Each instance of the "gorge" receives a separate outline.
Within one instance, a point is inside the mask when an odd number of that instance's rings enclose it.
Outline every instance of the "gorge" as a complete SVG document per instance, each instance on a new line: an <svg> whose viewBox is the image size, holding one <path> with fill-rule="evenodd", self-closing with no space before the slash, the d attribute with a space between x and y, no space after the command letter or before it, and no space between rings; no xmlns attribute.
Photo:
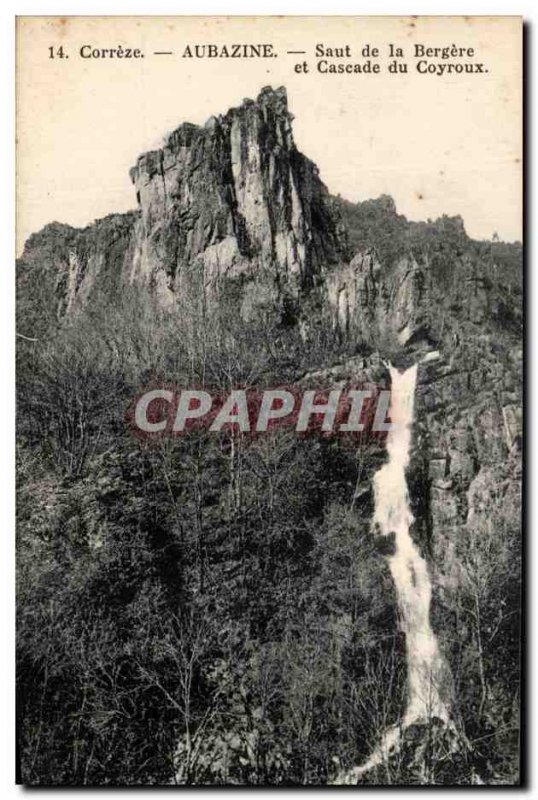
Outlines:
<svg viewBox="0 0 538 800"><path fill-rule="evenodd" d="M285 88L269 88L200 126L184 123L166 137L163 148L141 154L130 173L138 208L126 214L112 214L80 230L55 221L29 238L17 266L19 502L19 730L22 770L28 784L308 784L517 784L519 777L520 541L522 445L522 245L471 240L459 216L410 223L387 196L357 204L331 195L314 163L296 149ZM189 389L218 391L296 385L303 389L351 385L391 392L390 416L400 423L384 437L305 439L284 430L251 441L239 432L214 438L199 430L152 447L130 435L124 413L143 387L173 384Z"/></svg>

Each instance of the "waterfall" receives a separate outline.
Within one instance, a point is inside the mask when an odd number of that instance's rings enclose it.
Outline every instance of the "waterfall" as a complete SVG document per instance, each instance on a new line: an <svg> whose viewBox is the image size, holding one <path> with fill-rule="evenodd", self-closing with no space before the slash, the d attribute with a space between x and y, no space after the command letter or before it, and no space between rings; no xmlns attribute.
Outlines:
<svg viewBox="0 0 538 800"><path fill-rule="evenodd" d="M435 718L451 726L448 704L442 699L443 690L450 681L450 671L441 654L430 620L431 583L427 566L410 535L410 527L414 520L411 510L405 473L410 457L414 402L418 363L401 373L391 365L387 364L391 377L390 417L392 422L386 441L388 460L374 475L375 508L373 526L378 535L394 537L394 552L386 556L397 594L400 628L405 635L407 666L407 700L405 713L398 723L386 730L380 744L364 764L351 770L339 779L337 783L356 783L359 777L397 752L403 731L414 723L427 723ZM425 360L433 360L430 353Z"/></svg>

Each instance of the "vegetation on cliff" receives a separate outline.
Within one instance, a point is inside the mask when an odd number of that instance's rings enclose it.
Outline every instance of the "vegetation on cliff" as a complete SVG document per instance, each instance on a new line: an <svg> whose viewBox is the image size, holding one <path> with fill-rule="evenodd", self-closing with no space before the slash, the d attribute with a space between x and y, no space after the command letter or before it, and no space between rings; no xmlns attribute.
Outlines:
<svg viewBox="0 0 538 800"><path fill-rule="evenodd" d="M195 131L196 152L169 145L178 192L187 172L195 203L180 199L161 216L162 176L157 168L144 185L148 204L128 215L112 215L81 231L54 222L29 239L18 269L18 732L21 778L28 785L255 784L323 784L367 758L387 726L398 722L406 703L405 649L392 582L383 554L393 545L372 536L372 476L386 458L382 442L363 438L352 447L335 439L299 438L283 428L261 438L199 430L151 444L133 437L124 415L140 389L158 381L225 392L236 386L275 386L301 380L314 371L331 381L331 369L369 369L380 384L388 380L381 357L407 364L435 345L441 359L419 370L416 420L408 481L416 523L411 533L428 563L434 592L431 622L453 675L453 716L459 747L448 746L434 719L426 732L411 730L399 755L365 778L375 784L516 784L519 779L521 380L521 246L471 240L458 217L410 224L386 197L356 205L328 195L311 163L295 151L282 92ZM224 164L232 126L242 182L241 215ZM208 206L193 175L202 150L204 169L221 180ZM260 160L245 157L254 132L262 143ZM219 207L215 226L195 210ZM137 174L162 162L148 153ZM274 209L281 179L287 204ZM226 252L240 268L226 275ZM299 199L309 211L308 220L296 216ZM178 246L194 255L192 262L178 259ZM271 195L264 194L268 174L275 177ZM334 281L336 306L326 287Z"/></svg>

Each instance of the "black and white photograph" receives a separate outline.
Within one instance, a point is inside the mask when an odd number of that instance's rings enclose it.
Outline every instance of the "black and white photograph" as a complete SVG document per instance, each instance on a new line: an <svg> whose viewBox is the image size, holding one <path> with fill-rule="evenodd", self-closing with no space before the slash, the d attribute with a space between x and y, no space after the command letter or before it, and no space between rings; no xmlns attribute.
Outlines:
<svg viewBox="0 0 538 800"><path fill-rule="evenodd" d="M525 744L524 538L522 530L524 344L523 185L523 17L493 16L19 16L16 25L17 179L16 368L16 781L26 787L521 787Z"/></svg>

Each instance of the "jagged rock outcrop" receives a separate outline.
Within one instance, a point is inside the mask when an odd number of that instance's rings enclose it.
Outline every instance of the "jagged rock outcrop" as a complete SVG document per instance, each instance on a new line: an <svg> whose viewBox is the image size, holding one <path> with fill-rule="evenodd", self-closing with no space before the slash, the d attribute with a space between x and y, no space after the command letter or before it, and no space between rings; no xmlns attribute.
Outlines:
<svg viewBox="0 0 538 800"><path fill-rule="evenodd" d="M51 223L27 240L22 256L17 263L17 302L18 332L30 336L44 336L59 323L78 309L84 307L92 300L103 303L114 303L119 293L124 290L128 277L128 268L132 261L133 230L137 216L136 211L125 214L112 214L83 229L77 229L65 224Z"/></svg>
<svg viewBox="0 0 538 800"><path fill-rule="evenodd" d="M304 335L308 336L315 313L353 347L411 361L421 349L438 348L444 358L421 369L418 392L424 428L422 454L428 452L428 464L423 467L429 500L427 518L445 531L452 520L466 520L466 494L480 470L519 451L521 440L521 354L518 343L522 314L520 252L500 243L475 243L467 237L461 219L444 217L434 223L408 223L388 197L355 205L330 196L313 163L296 149L285 89L264 88L257 97L200 126L184 123L168 136L162 149L141 154L131 172L139 209L127 214L111 215L81 230L54 222L29 238L18 266L18 286L24 318L22 332L33 336L50 316L55 321L98 298L110 303L128 285L142 286L166 306L189 292L193 284L215 299L225 281L240 280L243 312L255 319L257 302L269 302L276 306L293 298ZM34 320L24 299L40 297Z"/></svg>
<svg viewBox="0 0 538 800"><path fill-rule="evenodd" d="M497 536L493 526L511 526L508 537L517 542L520 506L522 417L521 284L521 249L517 245L470 241L459 217L413 224L397 213L390 197L354 204L331 196L319 177L317 167L295 147L285 90L265 88L255 101L249 100L200 126L184 123L168 136L162 149L142 154L130 172L139 208L127 214L113 214L81 230L54 222L28 239L17 272L19 333L38 340L93 303L111 305L127 287L135 287L173 312L188 309L192 291L215 304L228 285L237 289L242 317L261 328L261 306L293 310L286 321L296 323L312 354L320 328L326 335L319 361L323 369L300 371L295 361L286 367L300 385L311 387L356 383L388 389L390 379L385 360L404 367L419 362L411 459L406 478L415 522L410 532L431 572L433 589L432 624L449 663L452 644L446 621L438 627L445 600L471 578L479 584L480 559L467 544L470 540L485 548ZM367 462L356 481L350 506L367 520L373 515L372 475L386 457L383 439L371 442ZM399 756L420 783L425 732L418 727L407 730ZM440 750L453 751L446 727L432 737ZM390 534L376 544L380 555L392 555L396 543ZM439 357L423 362L423 355L436 350ZM379 782L384 776L375 774L365 779Z"/></svg>
<svg viewBox="0 0 538 800"><path fill-rule="evenodd" d="M303 336L308 337L313 324L326 325L375 365L378 352L409 363L432 346L441 351L441 359L420 368L418 387L419 420L414 465L419 535L438 556L445 554L455 527L465 523L472 510L473 486L485 469L515 488L521 442L521 252L510 245L471 242L460 218L444 217L434 223L407 223L389 197L354 205L330 196L313 163L296 149L285 89L264 88L257 97L200 126L184 123L168 136L162 149L142 154L131 171L139 210L105 218L81 230L54 222L29 238L18 266L18 289L22 299L23 333L33 335L51 318L56 321L98 297L109 303L128 285L141 286L166 306L189 294L193 285L216 300L225 282L239 280L243 314L255 321L257 304L294 302ZM41 298L33 318L24 300ZM516 477L505 476L507 462L512 465Z"/></svg>
<svg viewBox="0 0 538 800"><path fill-rule="evenodd" d="M329 301L334 311L334 324L348 336L354 336L363 341L379 342L383 338L393 337L395 342L404 345L421 333L426 333L424 294L425 272L412 256L404 256L399 260L391 274L387 275L375 250L369 249L356 255L346 267L330 272L327 281Z"/></svg>
<svg viewBox="0 0 538 800"><path fill-rule="evenodd" d="M148 287L163 305L173 306L174 298L194 285L214 297L222 280L238 278L267 287L266 295L277 302L286 297L296 297L319 282L322 269L343 262L348 254L346 233L328 190L320 179L316 165L298 151L293 141L292 116L288 111L286 90L266 87L255 101L247 100L224 115L210 118L203 127L185 122L168 136L162 149L143 153L129 173L136 190L138 211L122 215L112 215L81 230L54 223L28 239L20 264L20 273L45 260L49 266L46 276L57 300L58 317L88 303L97 286L110 292L119 286L135 285Z"/></svg>
<svg viewBox="0 0 538 800"><path fill-rule="evenodd" d="M244 316L254 318L259 302L281 307L291 301L306 335L313 322L311 310L299 298L312 293L316 307L325 312L324 323L336 329L343 339L375 349L398 349L421 341L429 346L449 339L455 344L466 335L465 326L485 326L489 329L496 320L517 329L520 322L520 280L506 270L506 253L481 249L467 238L461 219L444 217L434 223L407 223L389 197L354 205L330 196L313 163L296 149L285 89L264 88L255 101L247 100L222 116L210 118L203 127L184 122L168 136L162 149L141 154L131 172L139 209L127 214L111 215L81 230L54 223L28 239L19 267L19 285L21 289L39 273L39 284L59 318L87 304L97 292L110 296L130 285L145 287L166 307L193 289L215 299L224 283L239 282Z"/></svg>
<svg viewBox="0 0 538 800"><path fill-rule="evenodd" d="M484 335L479 339L470 339L465 347L437 362L422 366L417 389L417 420L414 456L414 489L416 516L418 521L416 535L437 569L439 587L457 585L460 566L455 553L462 530L479 535L495 535L494 529L503 513L517 527L520 504L521 452L522 423L521 416L521 386L522 362L520 349Z"/></svg>
<svg viewBox="0 0 538 800"><path fill-rule="evenodd" d="M345 239L316 166L295 148L285 89L265 88L255 101L247 100L221 117L212 117L202 128L186 123L169 135L163 149L142 154L131 172L141 213L135 232L136 244L130 280L143 279L156 282L162 290L180 290L187 270L194 269L211 288L223 277L267 275L281 291L285 288L294 293L313 284L322 266L340 261L345 255Z"/></svg>

